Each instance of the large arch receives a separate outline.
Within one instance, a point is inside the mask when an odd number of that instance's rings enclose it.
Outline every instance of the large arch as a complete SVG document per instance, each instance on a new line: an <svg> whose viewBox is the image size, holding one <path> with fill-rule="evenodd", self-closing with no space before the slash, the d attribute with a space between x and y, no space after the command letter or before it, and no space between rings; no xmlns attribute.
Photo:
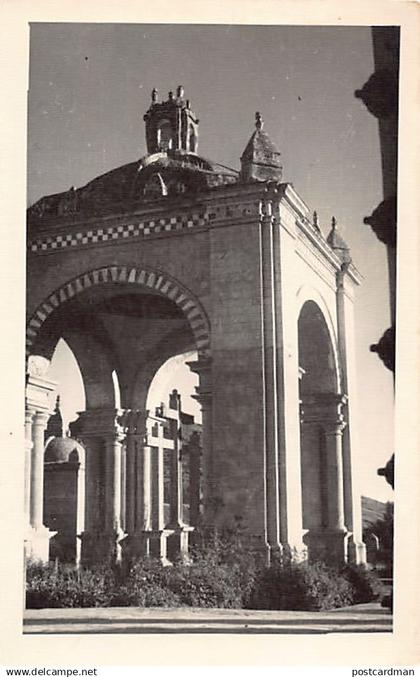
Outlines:
<svg viewBox="0 0 420 677"><path fill-rule="evenodd" d="M324 323L328 338L329 343L331 350L331 355L334 362L334 370L337 378L336 391L339 392L342 386L342 370L340 362L340 354L338 346L338 337L335 322L331 311L329 305L322 294L316 289L310 285L304 284L299 289L296 295L296 322L298 326L304 305L310 302L317 306L320 316L320 320Z"/></svg>
<svg viewBox="0 0 420 677"><path fill-rule="evenodd" d="M343 466L341 436L344 425L342 406L345 400L341 391L340 369L337 350L331 330L328 326L325 313L311 295L300 307L298 320L299 384L301 415L300 433L301 449L302 505L303 527L307 532L305 539L309 549L309 560L321 560L333 563L340 562L345 558L346 534L344 522Z"/></svg>
<svg viewBox="0 0 420 677"><path fill-rule="evenodd" d="M154 291L174 302L181 309L189 324L194 337L198 353L202 357L208 356L210 349L210 328L207 316L199 301L183 285L173 278L160 271L144 268L139 268L123 266L107 266L87 272L74 278L57 289L44 301L40 304L28 322L26 336L26 351L29 356L44 323L53 311L72 298L92 287L111 283L130 284L137 285Z"/></svg>

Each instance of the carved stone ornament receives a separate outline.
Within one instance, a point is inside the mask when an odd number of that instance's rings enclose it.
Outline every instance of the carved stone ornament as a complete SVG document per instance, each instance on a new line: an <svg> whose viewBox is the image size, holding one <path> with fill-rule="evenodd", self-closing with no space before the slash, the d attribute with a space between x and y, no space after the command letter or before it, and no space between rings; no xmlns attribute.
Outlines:
<svg viewBox="0 0 420 677"><path fill-rule="evenodd" d="M383 335L377 344L371 345L370 348L371 352L376 352L387 368L394 372L395 370L395 327L393 324Z"/></svg>
<svg viewBox="0 0 420 677"><path fill-rule="evenodd" d="M397 114L398 110L398 79L397 74L395 74L388 69L384 68L376 71L368 80L361 89L355 90L355 97L361 99L371 114L380 119L387 118Z"/></svg>
<svg viewBox="0 0 420 677"><path fill-rule="evenodd" d="M396 245L396 235L397 227L396 223L397 217L397 200L395 195L389 197L382 201L369 217L364 217L364 223L370 225L378 238L382 242L388 246L395 247Z"/></svg>
<svg viewBox="0 0 420 677"><path fill-rule="evenodd" d="M383 468L379 468L377 472L378 476L383 476L391 487L394 488L394 454L391 458Z"/></svg>
<svg viewBox="0 0 420 677"><path fill-rule="evenodd" d="M50 361L46 358L42 356L38 355L30 355L28 359L28 367L27 371L30 376L44 376L48 370L50 365Z"/></svg>

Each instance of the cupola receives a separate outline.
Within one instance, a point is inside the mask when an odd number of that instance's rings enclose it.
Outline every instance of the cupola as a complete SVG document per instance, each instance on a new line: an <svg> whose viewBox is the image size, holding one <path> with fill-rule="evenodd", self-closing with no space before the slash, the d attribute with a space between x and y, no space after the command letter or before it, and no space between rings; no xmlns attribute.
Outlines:
<svg viewBox="0 0 420 677"><path fill-rule="evenodd" d="M199 121L191 109L189 100L184 98L184 88L180 84L176 90L176 96L171 90L168 94L168 100L158 102L158 92L156 88L152 90L150 107L144 116L147 150L148 154L163 152L170 154L176 151L190 153L197 153L198 143L198 125Z"/></svg>
<svg viewBox="0 0 420 677"><path fill-rule="evenodd" d="M351 262L350 248L349 247L342 236L338 230L336 218L333 215L331 223L331 228L330 232L327 237L327 242L337 255L343 263L347 263Z"/></svg>

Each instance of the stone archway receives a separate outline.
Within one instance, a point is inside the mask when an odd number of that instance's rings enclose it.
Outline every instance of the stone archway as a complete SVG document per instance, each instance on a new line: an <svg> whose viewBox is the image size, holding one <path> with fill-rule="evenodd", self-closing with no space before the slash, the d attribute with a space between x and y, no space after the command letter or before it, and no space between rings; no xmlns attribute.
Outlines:
<svg viewBox="0 0 420 677"><path fill-rule="evenodd" d="M346 545L347 533L344 521L344 490L343 477L342 434L345 424L342 408L347 398L342 392L337 348L323 312L314 300L308 299L302 305L298 318L299 386L301 409L301 424L300 428L301 446L303 528L307 531L305 538L309 552L309 559L327 561L334 564L343 562L346 558Z"/></svg>
<svg viewBox="0 0 420 677"><path fill-rule="evenodd" d="M138 552L143 548L146 502L152 500L145 495L144 470L142 458L146 452L150 456L147 439L145 400L147 388L143 387L143 398L137 401L140 392L139 381L148 381L154 371L180 346L193 344L201 361L208 361L210 356L210 331L208 319L201 305L183 285L159 271L121 266L109 266L84 273L55 290L37 309L28 323L27 346L30 367L41 364L45 374L38 373L37 389L42 390L42 379L46 374L48 362L59 334L64 335L79 361L86 392L87 409L71 427L72 435L78 438L86 448L86 529L82 543L82 557L87 561L121 553L120 542L129 535L128 544ZM116 368L123 387L122 409L117 409L113 397L112 373ZM31 469L38 467L37 477L32 476L28 486L42 496L42 473L39 463L31 462ZM126 494L130 515L131 534L124 533ZM135 353L135 345L145 341L149 351L140 348ZM159 471L152 452L152 474ZM126 333L127 344L118 345L118 341ZM46 425L49 413L45 409L42 421ZM126 472L125 467L136 468L135 475ZM39 442L31 457L40 455ZM28 423L28 444L33 431ZM101 317L105 318L99 331L97 325ZM49 537L46 529L43 533L44 541ZM139 325L146 333L142 335L138 331ZM125 316L126 309L134 314ZM147 335L147 323L152 327ZM152 314L157 307L157 318ZM151 351L154 340L157 346ZM170 329L163 326L173 324Z"/></svg>
<svg viewBox="0 0 420 677"><path fill-rule="evenodd" d="M37 309L29 320L27 327L26 350L29 355L43 324L52 312L64 303L78 294L94 286L110 283L120 283L137 285L154 290L174 302L181 310L187 319L194 336L198 353L203 357L208 356L210 348L210 331L208 319L199 301L184 287L177 281L160 271L143 268L138 269L125 266L107 266L87 272L74 278L53 292Z"/></svg>

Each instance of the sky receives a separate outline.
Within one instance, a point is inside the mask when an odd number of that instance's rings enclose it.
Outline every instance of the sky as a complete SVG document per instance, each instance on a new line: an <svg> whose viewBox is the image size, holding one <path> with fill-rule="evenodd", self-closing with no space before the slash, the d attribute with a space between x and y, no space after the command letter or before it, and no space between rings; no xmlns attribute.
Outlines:
<svg viewBox="0 0 420 677"><path fill-rule="evenodd" d="M377 468L385 464L393 452L393 376L369 350L390 324L386 250L363 220L382 200L381 166L377 121L354 95L374 71L370 29L366 27L278 26L207 26L120 24L32 24L30 34L30 86L28 96L28 204L45 195L81 186L97 176L146 154L143 115L149 106L151 89L156 86L161 100L181 83L199 120L199 154L239 170L239 159L254 128L255 111L261 111L267 131L283 155L283 180L291 182L309 207L317 210L324 235L328 233L332 215L336 217L340 229L351 249L354 263L364 278L356 299L357 396L360 445L355 461L361 471L361 493L382 500L393 500L393 493L382 478L377 477ZM58 349L50 374L62 383L62 400L67 418L84 405L80 379L64 346ZM165 367L157 379L156 399L175 375L173 364ZM182 365L176 363L176 379L185 391L184 404L188 407L187 392L191 384Z"/></svg>

